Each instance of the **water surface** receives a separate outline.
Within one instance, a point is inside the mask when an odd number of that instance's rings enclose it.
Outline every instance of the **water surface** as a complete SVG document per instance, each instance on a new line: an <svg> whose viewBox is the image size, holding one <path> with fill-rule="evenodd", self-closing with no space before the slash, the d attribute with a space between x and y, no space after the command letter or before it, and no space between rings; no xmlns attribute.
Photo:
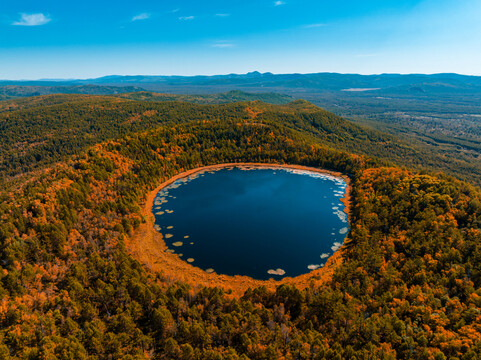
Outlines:
<svg viewBox="0 0 481 360"><path fill-rule="evenodd" d="M204 270L229 275L246 275L256 279L281 278L285 276L293 277L323 266L328 258L343 242L348 230L347 215L343 212L344 206L340 200L344 193L346 185L343 179L329 175L289 169L254 167L235 167L197 173L176 181L160 191L154 201L155 226L163 235L169 251L178 254L183 259Z"/></svg>

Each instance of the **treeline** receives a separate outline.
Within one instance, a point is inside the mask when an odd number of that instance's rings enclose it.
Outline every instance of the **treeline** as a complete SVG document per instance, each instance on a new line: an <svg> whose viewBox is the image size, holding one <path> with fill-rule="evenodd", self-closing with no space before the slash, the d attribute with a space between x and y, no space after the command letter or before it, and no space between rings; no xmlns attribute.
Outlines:
<svg viewBox="0 0 481 360"><path fill-rule="evenodd" d="M273 122L262 123L211 120L163 127L146 132L132 134L93 147L85 153L25 182L17 191L3 195L0 207L0 358L39 359L411 359L478 359L481 355L481 246L480 242L481 196L479 190L451 178L421 174L383 166L378 160L350 154L323 146L303 134ZM162 274L149 273L125 249L124 240L143 222L140 207L147 193L164 180L186 169L226 162L272 162L316 166L349 174L352 180L351 232L342 254L343 262L330 282L303 290L290 286L280 286L274 293L262 288L249 290L237 300L217 288L192 288Z"/></svg>

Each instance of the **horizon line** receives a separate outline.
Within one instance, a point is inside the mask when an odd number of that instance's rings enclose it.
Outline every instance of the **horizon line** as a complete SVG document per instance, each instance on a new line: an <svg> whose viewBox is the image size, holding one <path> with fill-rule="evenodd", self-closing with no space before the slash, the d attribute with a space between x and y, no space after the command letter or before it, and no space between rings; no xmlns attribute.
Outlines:
<svg viewBox="0 0 481 360"><path fill-rule="evenodd" d="M206 77L223 76L236 75L240 76L258 73L260 75L306 75L330 74L341 75L377 76L388 75L397 75L401 76L416 75L426 76L441 75L455 75L471 77L481 77L481 74L477 75L473 74L467 74L452 72L421 73L413 72L415 73L368 73L332 72L328 71L303 73L298 72L286 73L260 72L261 71L251 71L246 73L235 73L213 74L199 74L193 75L165 74L115 74L103 75L95 77L81 78L48 78L26 79L0 79L0 81L11 81L26 82L30 81L47 82L49 81L54 82L79 81L97 80L102 78L115 77Z"/></svg>

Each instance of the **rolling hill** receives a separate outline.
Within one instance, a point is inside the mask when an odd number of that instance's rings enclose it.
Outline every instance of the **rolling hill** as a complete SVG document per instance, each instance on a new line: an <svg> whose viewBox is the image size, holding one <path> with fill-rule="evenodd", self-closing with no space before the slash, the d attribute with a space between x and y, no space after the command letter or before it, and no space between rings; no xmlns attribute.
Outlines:
<svg viewBox="0 0 481 360"><path fill-rule="evenodd" d="M13 110L10 102L8 106L11 110L0 113L0 131L5 138L1 145L0 172L3 177L9 178L50 165L70 155L82 153L88 147L109 139L161 126L193 122L203 120L235 121L261 123L273 121L294 130L301 131L321 143L360 154L379 155L385 159L402 162L406 159L419 163L416 151L393 137L355 125L306 101L299 100L283 105L273 105L256 101L214 105L202 105L184 102L162 102L136 101L115 97L75 95L57 95L26 99L19 99L13 103L23 110Z"/></svg>
<svg viewBox="0 0 481 360"><path fill-rule="evenodd" d="M233 90L228 92L215 94L192 95L178 94L163 94L146 91L122 94L119 97L135 100L146 101L181 101L202 104L221 104L237 102L256 101L260 101L271 104L285 104L293 100L293 98L289 96L276 93L248 93L237 90Z"/></svg>
<svg viewBox="0 0 481 360"><path fill-rule="evenodd" d="M133 86L120 86L90 85L64 85L58 84L54 86L50 85L45 85L10 85L0 86L0 100L4 100L22 97L28 97L53 94L86 94L105 95L109 95L127 92L141 91L143 89Z"/></svg>
<svg viewBox="0 0 481 360"><path fill-rule="evenodd" d="M94 79L43 81L0 81L0 84L23 88L33 87L30 93L24 89L24 95L32 95L42 86L61 91L61 87L87 87L100 89L98 94L106 94L106 89L112 88L109 93L123 92L122 87L133 87L144 95L127 94L127 98L152 101L177 100L211 104L238 101L260 100L277 104L283 104L287 98L265 94L266 91L280 93L295 99L301 98L362 126L390 134L402 139L408 146L437 159L434 163L425 157L422 162L430 168L440 168L474 184L480 184L479 171L481 167L481 128L479 119L481 115L481 77L454 74L389 74L369 75L324 73L302 74L279 74L252 72L247 74L235 74L208 76L110 76ZM164 95L150 94L149 91L162 92ZM252 96L247 96L242 92L250 92Z"/></svg>
<svg viewBox="0 0 481 360"><path fill-rule="evenodd" d="M259 101L206 105L184 102L131 100L127 98L145 99L170 99L170 96L139 92L118 97L83 95L53 95L12 100L0 102L0 130L5 137L0 147L2 154L0 158L0 175L4 178L10 178L49 165L69 155L78 154L88 147L100 142L127 134L168 124L183 123L205 119L213 120L274 121L312 137L318 142L357 154L373 156L405 166L419 167L436 171L443 171L476 184L481 184L481 166L467 158L450 157L446 154L427 151L423 148L390 135L355 124L300 99L283 105L266 104ZM180 98L193 101L217 101L229 94L217 94L212 96L202 97L181 96ZM272 99L285 99L280 95L268 95ZM252 96L236 93L231 96Z"/></svg>

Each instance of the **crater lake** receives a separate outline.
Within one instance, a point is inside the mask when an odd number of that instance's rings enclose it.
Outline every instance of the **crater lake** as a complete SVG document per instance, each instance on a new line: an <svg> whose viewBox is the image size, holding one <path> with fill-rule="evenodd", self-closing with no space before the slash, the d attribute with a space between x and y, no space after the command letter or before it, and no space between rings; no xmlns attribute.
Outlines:
<svg viewBox="0 0 481 360"><path fill-rule="evenodd" d="M348 218L344 210L345 206L340 200L344 195L347 185L344 179L325 173L278 167L234 166L218 169L201 171L177 180L160 190L154 200L153 209L156 230L161 232L169 252L176 254L182 259L208 272L230 275L244 275L257 279L279 279L286 276L295 277L323 266L330 255L340 248L348 232Z"/></svg>

